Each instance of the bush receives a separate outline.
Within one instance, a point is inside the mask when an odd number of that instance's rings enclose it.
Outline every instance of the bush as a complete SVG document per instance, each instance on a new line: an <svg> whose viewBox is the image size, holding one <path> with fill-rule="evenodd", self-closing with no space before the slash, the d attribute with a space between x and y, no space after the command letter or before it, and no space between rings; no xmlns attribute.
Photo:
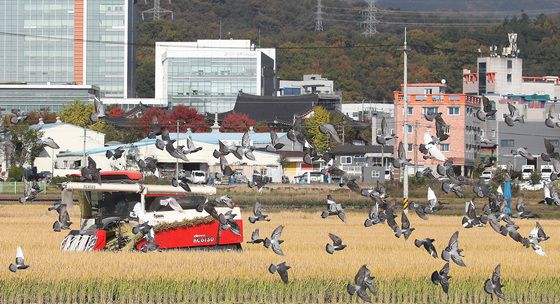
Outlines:
<svg viewBox="0 0 560 304"><path fill-rule="evenodd" d="M22 181L24 170L22 167L17 167L13 166L9 168L8 173L8 181Z"/></svg>
<svg viewBox="0 0 560 304"><path fill-rule="evenodd" d="M539 172L535 170L531 173L530 178L530 180L529 180L532 185L539 184L541 181L541 176L540 172Z"/></svg>

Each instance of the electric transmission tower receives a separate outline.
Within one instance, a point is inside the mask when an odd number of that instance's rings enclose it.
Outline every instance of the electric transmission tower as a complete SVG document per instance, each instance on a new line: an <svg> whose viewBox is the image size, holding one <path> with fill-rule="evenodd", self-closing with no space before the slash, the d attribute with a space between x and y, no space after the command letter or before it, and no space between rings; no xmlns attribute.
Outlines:
<svg viewBox="0 0 560 304"><path fill-rule="evenodd" d="M366 0L367 4L367 8L361 11L365 19L362 23L364 25L365 29L363 33L367 38L377 33L377 26L380 22L378 18L380 12L376 5L377 0Z"/></svg>
<svg viewBox="0 0 560 304"><path fill-rule="evenodd" d="M315 31L323 31L323 19L322 4L321 0L317 0L317 9L315 15L316 15L315 20Z"/></svg>
<svg viewBox="0 0 560 304"><path fill-rule="evenodd" d="M149 14L153 15L153 20L160 20L162 16L169 14L170 15L172 20L173 20L173 11L165 9L160 6L160 0L154 0L154 7L150 9L142 11L142 20L145 20L145 14ZM169 0L169 3L171 3L171 0ZM145 1L147 5L147 0Z"/></svg>

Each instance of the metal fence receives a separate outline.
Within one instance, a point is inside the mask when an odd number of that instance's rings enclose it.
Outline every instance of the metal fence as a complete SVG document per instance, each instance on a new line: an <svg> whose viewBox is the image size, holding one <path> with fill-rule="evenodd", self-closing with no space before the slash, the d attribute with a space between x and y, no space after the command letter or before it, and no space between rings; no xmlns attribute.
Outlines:
<svg viewBox="0 0 560 304"><path fill-rule="evenodd" d="M0 182L0 193L7 194L12 194L23 193L24 189L24 183L22 182ZM42 182L38 182L38 184L43 193L46 192L47 188L47 182L41 181Z"/></svg>

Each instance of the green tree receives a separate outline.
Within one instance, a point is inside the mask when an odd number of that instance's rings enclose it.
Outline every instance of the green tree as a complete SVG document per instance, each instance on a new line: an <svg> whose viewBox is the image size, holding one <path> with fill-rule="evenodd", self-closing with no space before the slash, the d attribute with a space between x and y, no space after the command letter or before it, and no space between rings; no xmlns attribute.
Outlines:
<svg viewBox="0 0 560 304"><path fill-rule="evenodd" d="M22 167L27 164L32 164L37 156L43 151L43 147L37 144L37 141L43 136L43 132L37 130L26 125L12 125L7 128L7 135L10 140L4 144L4 151L5 155L9 160L9 165L17 167Z"/></svg>
<svg viewBox="0 0 560 304"><path fill-rule="evenodd" d="M535 170L531 173L530 178L530 180L529 180L532 185L539 184L541 181L541 173L536 170Z"/></svg>
<svg viewBox="0 0 560 304"><path fill-rule="evenodd" d="M93 124L93 123L90 119L92 113L94 113L95 109L93 104L88 104L82 103L78 101L73 102L73 103L66 105L60 113L60 117L63 122L83 127L87 127Z"/></svg>
<svg viewBox="0 0 560 304"><path fill-rule="evenodd" d="M305 120L306 136L315 147L318 151L322 152L326 151L329 146L329 136L321 132L319 128L321 124L328 123L330 122L330 115L327 110L320 106L316 106L313 110L313 115Z"/></svg>

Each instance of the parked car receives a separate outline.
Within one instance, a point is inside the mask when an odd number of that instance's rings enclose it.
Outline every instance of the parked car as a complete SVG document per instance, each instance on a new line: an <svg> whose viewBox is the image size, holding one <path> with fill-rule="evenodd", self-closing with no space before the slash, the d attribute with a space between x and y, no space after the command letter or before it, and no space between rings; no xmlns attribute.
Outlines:
<svg viewBox="0 0 560 304"><path fill-rule="evenodd" d="M525 180L529 180L533 171L535 170L535 166L533 165L523 165L522 168L522 179Z"/></svg>
<svg viewBox="0 0 560 304"><path fill-rule="evenodd" d="M42 171L38 173L37 178L40 180L47 179L51 179L52 177L52 173L49 171Z"/></svg>
<svg viewBox="0 0 560 304"><path fill-rule="evenodd" d="M193 170L191 171L187 171L186 174L186 178L190 183L197 184L205 184L207 181L206 175L205 171L197 170Z"/></svg>
<svg viewBox="0 0 560 304"><path fill-rule="evenodd" d="M230 179L230 183L247 183L248 181L247 177L240 171L236 171L231 177Z"/></svg>

